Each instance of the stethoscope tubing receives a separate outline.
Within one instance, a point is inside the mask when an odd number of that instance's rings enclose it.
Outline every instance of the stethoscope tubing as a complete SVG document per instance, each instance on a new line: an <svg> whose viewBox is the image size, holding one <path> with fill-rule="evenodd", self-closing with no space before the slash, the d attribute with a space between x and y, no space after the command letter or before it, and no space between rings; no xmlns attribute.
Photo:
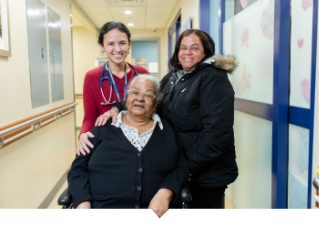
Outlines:
<svg viewBox="0 0 320 227"><path fill-rule="evenodd" d="M107 60L103 65L102 71L100 77L100 89L104 102L101 102L101 105L106 105L115 103L117 101L110 102L112 94L112 90L114 89L117 96L117 98L119 102L121 101L118 89L113 77L112 73ZM102 88L102 84L103 80L109 80L110 86L110 90L109 99L108 102L104 95ZM127 86L127 73L125 68L125 78L124 91L126 90ZM133 72L137 75L139 74L137 70L134 67L134 66L129 63L125 62L135 71ZM124 93L123 101L126 97ZM104 74L106 74L105 78L104 75Z"/></svg>

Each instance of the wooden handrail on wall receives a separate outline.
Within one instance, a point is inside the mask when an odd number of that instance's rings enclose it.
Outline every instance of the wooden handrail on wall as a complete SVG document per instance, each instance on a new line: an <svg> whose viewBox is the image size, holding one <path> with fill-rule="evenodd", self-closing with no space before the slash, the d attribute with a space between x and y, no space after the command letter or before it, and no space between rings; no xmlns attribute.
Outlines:
<svg viewBox="0 0 320 227"><path fill-rule="evenodd" d="M45 111L17 121L1 126L0 127L0 149L24 136L33 132L49 124L74 111L76 103L72 103L66 104L56 108Z"/></svg>

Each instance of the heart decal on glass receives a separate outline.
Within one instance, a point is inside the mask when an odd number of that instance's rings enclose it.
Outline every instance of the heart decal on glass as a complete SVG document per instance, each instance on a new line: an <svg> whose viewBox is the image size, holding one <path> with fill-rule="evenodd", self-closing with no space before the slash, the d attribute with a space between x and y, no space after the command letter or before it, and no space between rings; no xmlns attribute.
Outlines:
<svg viewBox="0 0 320 227"><path fill-rule="evenodd" d="M248 28L245 28L242 33L241 40L241 48L245 43L248 48L248 40L249 32Z"/></svg>
<svg viewBox="0 0 320 227"><path fill-rule="evenodd" d="M302 0L302 8L305 10L309 9L308 8L308 7L312 7L313 3L313 0Z"/></svg>
<svg viewBox="0 0 320 227"><path fill-rule="evenodd" d="M300 49L302 47L304 43L304 39L302 38L300 39L298 39L298 45Z"/></svg>
<svg viewBox="0 0 320 227"><path fill-rule="evenodd" d="M307 103L310 103L310 81L307 79L303 79L301 82L301 91L302 95Z"/></svg>
<svg viewBox="0 0 320 227"><path fill-rule="evenodd" d="M243 9L245 9L249 0L240 0L240 3Z"/></svg>
<svg viewBox="0 0 320 227"><path fill-rule="evenodd" d="M245 64L242 68L241 73L240 71L242 79L240 80L239 85L239 92L242 93L247 89L249 90L251 87L251 74L248 70L246 66Z"/></svg>

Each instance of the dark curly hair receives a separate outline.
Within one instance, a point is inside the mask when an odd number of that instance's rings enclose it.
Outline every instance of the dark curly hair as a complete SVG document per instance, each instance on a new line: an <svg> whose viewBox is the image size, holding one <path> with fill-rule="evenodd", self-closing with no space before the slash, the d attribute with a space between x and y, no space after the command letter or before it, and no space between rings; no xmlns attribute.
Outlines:
<svg viewBox="0 0 320 227"><path fill-rule="evenodd" d="M110 22L105 23L101 28L98 35L98 42L102 47L103 45L103 39L105 34L114 29L118 29L121 32L125 33L127 35L129 43L131 42L131 34L129 30L123 23L114 21L110 21Z"/></svg>
<svg viewBox="0 0 320 227"><path fill-rule="evenodd" d="M202 63L203 61L209 57L213 56L215 53L215 44L213 40L210 35L203 31L198 29L187 29L181 33L176 43L174 52L171 58L168 63L171 70L182 70L182 66L179 62L178 56L181 42L182 40L185 36L189 36L190 34L194 34L198 36L204 49L204 52L205 56L201 61L197 63L195 67L196 67Z"/></svg>

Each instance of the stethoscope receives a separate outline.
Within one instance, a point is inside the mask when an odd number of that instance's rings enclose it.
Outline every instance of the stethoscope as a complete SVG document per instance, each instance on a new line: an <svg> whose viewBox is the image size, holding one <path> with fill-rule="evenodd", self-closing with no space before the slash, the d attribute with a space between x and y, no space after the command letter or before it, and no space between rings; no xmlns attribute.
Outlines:
<svg viewBox="0 0 320 227"><path fill-rule="evenodd" d="M118 89L113 77L112 72L109 65L108 61L103 64L103 68L100 77L100 89L104 102L101 102L101 105L106 105L115 103L117 101L110 102L112 95L112 88L114 89L117 97L118 102L122 102L121 101ZM102 84L103 80L109 80L110 84L110 92L108 102L104 95L102 88ZM125 90L126 92L127 84L127 73L126 66L127 64L133 69L135 74L138 75L138 72L131 64L127 63L126 62L124 70L125 72L125 77L124 92ZM124 94L123 100L125 100L126 96L126 95L125 91ZM104 78L104 74L106 73L106 75Z"/></svg>

